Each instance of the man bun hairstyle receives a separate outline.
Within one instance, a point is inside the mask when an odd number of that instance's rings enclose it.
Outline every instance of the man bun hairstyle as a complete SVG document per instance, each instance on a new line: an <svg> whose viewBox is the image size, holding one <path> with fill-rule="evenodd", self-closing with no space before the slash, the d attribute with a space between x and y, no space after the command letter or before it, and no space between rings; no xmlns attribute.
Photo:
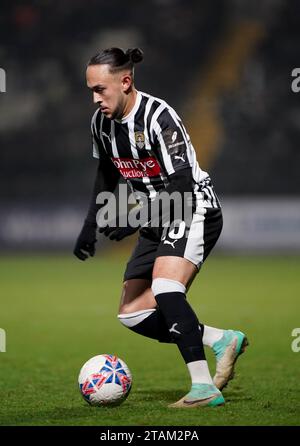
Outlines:
<svg viewBox="0 0 300 446"><path fill-rule="evenodd" d="M129 49L126 51L126 55L128 55L129 59L133 64L141 62L143 59L143 51L139 48L131 48L133 49Z"/></svg>
<svg viewBox="0 0 300 446"><path fill-rule="evenodd" d="M90 59L87 65L89 66L94 65L100 65L105 64L109 65L111 72L115 72L123 70L128 69L133 73L135 64L141 62L143 59L143 51L139 48L133 48L127 49L124 53L124 49L114 47L112 48L106 49L97 54Z"/></svg>

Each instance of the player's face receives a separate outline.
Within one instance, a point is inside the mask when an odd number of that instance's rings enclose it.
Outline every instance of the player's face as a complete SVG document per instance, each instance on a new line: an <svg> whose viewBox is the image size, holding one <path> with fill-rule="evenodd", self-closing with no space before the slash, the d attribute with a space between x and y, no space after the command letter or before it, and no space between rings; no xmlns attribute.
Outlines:
<svg viewBox="0 0 300 446"><path fill-rule="evenodd" d="M101 65L96 65L88 66L86 73L87 85L93 92L93 101L98 104L101 111L104 115L110 119L122 119L127 99L127 94L132 84L130 73L123 72L113 73L109 72L109 66L103 64Z"/></svg>

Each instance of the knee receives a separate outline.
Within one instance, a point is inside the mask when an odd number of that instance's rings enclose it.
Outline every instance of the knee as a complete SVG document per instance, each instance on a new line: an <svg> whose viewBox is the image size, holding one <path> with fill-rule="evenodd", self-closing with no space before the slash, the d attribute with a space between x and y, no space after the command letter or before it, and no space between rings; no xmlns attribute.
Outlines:
<svg viewBox="0 0 300 446"><path fill-rule="evenodd" d="M126 280L123 284L122 295L121 302L119 308L119 314L129 314L133 312L132 298L131 298L130 294L131 294L129 286L129 284Z"/></svg>
<svg viewBox="0 0 300 446"><path fill-rule="evenodd" d="M128 281L124 281L123 286L121 298L119 308L119 313L126 314L135 312L141 310L145 309L154 308L156 305L153 295L151 291L151 282L147 280L134 280L132 279Z"/></svg>
<svg viewBox="0 0 300 446"><path fill-rule="evenodd" d="M121 304L119 308L119 314L128 314L132 313L131 306L130 304Z"/></svg>
<svg viewBox="0 0 300 446"><path fill-rule="evenodd" d="M121 302L119 308L119 314L127 314L131 312L130 308L130 301L128 302L129 285L128 281L124 281L121 295L122 295Z"/></svg>

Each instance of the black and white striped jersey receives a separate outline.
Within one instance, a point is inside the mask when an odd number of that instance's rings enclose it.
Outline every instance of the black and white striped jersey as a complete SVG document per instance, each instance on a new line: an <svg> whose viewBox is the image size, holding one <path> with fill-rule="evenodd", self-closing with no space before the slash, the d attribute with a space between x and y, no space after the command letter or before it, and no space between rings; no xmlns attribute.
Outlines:
<svg viewBox="0 0 300 446"><path fill-rule="evenodd" d="M203 207L219 207L219 203L211 185L209 175L199 167L194 148L181 120L173 108L164 101L142 92L138 91L135 105L129 114L120 120L111 120L103 115L99 109L94 113L91 124L93 143L93 156L99 159L101 166L101 158L108 156L121 175L128 183L137 201L148 199L153 200L159 191L163 190L169 183L168 176L182 169L191 168L194 185L194 193L203 203Z"/></svg>

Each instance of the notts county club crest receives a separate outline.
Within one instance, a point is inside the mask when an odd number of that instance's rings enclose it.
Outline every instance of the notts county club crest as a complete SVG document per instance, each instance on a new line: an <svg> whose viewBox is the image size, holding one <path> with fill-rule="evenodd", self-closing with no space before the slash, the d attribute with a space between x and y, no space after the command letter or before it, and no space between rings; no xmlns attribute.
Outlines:
<svg viewBox="0 0 300 446"><path fill-rule="evenodd" d="M135 137L136 145L138 149L143 149L145 146L145 136L143 132L135 132Z"/></svg>

